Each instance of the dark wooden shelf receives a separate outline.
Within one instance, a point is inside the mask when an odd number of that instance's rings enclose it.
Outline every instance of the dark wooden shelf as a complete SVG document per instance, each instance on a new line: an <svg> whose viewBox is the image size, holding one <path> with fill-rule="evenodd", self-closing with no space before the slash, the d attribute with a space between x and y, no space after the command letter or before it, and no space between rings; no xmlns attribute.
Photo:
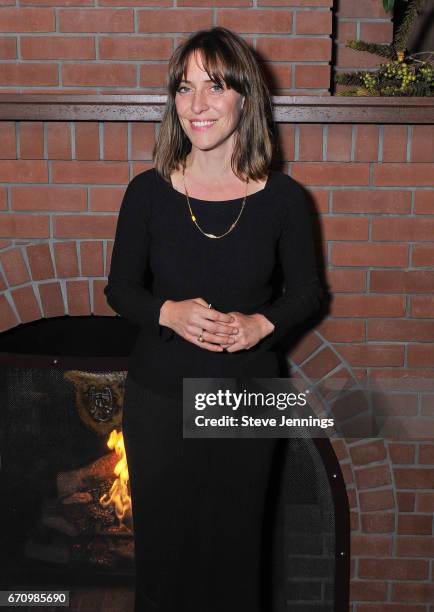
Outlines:
<svg viewBox="0 0 434 612"><path fill-rule="evenodd" d="M161 120L167 97L162 95L83 95L0 94L0 120L41 121L140 121L157 122ZM434 97L373 97L309 96L272 96L274 120L278 123L384 123L407 124L434 124Z"/></svg>

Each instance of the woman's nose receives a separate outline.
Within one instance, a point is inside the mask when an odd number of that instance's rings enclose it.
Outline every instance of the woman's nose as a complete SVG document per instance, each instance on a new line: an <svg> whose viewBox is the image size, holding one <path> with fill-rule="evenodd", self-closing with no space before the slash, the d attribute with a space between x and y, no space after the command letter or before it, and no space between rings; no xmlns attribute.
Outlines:
<svg viewBox="0 0 434 612"><path fill-rule="evenodd" d="M193 95L192 102L192 108L193 112L197 113L204 109L205 108L207 108L206 95L205 93L199 91L195 91Z"/></svg>

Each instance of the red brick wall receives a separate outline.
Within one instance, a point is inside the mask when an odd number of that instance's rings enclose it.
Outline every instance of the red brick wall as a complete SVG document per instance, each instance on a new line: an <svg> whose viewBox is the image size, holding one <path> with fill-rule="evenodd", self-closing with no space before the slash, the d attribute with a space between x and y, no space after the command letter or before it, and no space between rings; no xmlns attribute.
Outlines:
<svg viewBox="0 0 434 612"><path fill-rule="evenodd" d="M279 124L285 170L310 190L318 216L318 244L323 254L326 278L332 298L330 312L317 328L302 339L289 356L294 369L308 378L326 378L332 371L336 376L363 380L368 377L434 380L434 190L433 186L434 126L419 125ZM152 166L151 154L157 127L156 123L5 122L0 124L0 332L38 318L64 315L113 314L103 296L119 206L127 182L137 173ZM352 612L434 612L433 564L434 461L433 392L418 397L404 392L395 398L395 406L416 431L422 415L429 440L339 439L333 442L346 482L352 518Z"/></svg>
<svg viewBox="0 0 434 612"><path fill-rule="evenodd" d="M327 94L330 84L330 70L332 17L329 0L257 0L223 0L217 1L187 0L151 2L107 0L97 3L92 0L59 0L55 3L48 0L4 0L0 15L0 63L0 92L54 93L61 91L72 93L164 93L168 59L176 46L191 32L220 24L240 33L256 49L265 65L269 84L275 95Z"/></svg>
<svg viewBox="0 0 434 612"><path fill-rule="evenodd" d="M151 2L146 8L142 3L111 0L97 4L92 0L60 0L55 4L45 0L4 0L0 18L0 63L0 92L52 93L62 91L73 93L164 93L167 60L175 47L192 31L217 25L223 25L241 34L258 52L265 66L269 85L275 95L326 95L330 89L332 54L332 36L336 48L333 63L337 71L370 68L378 65L381 58L346 48L345 41L352 39L383 43L391 42L393 33L392 15L384 11L381 0L343 0L333 9L331 0L223 0L217 1L195 0ZM336 23L332 32L332 17Z"/></svg>
<svg viewBox="0 0 434 612"><path fill-rule="evenodd" d="M434 190L433 185L434 127L414 125L279 124L283 146L284 170L309 188L318 214L318 244L323 254L326 278L332 298L329 314L289 355L293 368L308 378L326 378L330 373L361 381L368 377L434 380ZM151 156L157 125L149 123L37 122L0 123L0 176L0 332L43 316L113 314L103 296L119 206L127 182L137 173L152 166ZM434 464L434 385L419 398L406 392L395 397L395 410L406 417L414 433L424 416L424 430L431 440L339 439L333 442L346 482L352 518L352 612L434 612L433 560Z"/></svg>

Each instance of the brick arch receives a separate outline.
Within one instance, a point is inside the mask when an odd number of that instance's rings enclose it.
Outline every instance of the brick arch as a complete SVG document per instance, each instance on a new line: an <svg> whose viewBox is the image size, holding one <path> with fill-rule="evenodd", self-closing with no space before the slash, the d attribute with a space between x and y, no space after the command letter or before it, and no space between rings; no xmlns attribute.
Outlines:
<svg viewBox="0 0 434 612"><path fill-rule="evenodd" d="M0 253L0 314L1 332L20 324L30 322L44 317L98 315L110 315L114 314L106 302L103 290L106 283L112 246L112 241L94 239L90 240L72 240L54 240L22 244L3 249Z"/></svg>
<svg viewBox="0 0 434 612"><path fill-rule="evenodd" d="M360 564L356 579L355 565L357 557L364 558L361 562L369 564L371 560L365 557L392 557L394 540L397 536L397 518L398 508L390 444L389 440L381 438L331 438L331 443L339 463L345 483L350 509L351 533L351 593L350 600L364 600L369 592L375 597L382 597L381 589L372 585L372 578L361 578ZM357 383L357 377L350 366L335 347L319 331L311 330L287 357L293 377L302 377L309 387L320 389L324 380L330 375Z"/></svg>

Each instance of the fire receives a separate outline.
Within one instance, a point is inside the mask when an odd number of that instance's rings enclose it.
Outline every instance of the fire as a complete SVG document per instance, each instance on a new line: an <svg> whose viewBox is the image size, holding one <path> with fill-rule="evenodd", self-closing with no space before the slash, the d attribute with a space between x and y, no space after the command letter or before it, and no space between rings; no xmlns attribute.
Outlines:
<svg viewBox="0 0 434 612"><path fill-rule="evenodd" d="M117 477L114 481L109 492L104 494L99 500L102 506L114 505L115 512L120 524L128 528L125 521L130 524L132 519L131 504L131 497L129 491L129 476L123 437L123 434L115 429L111 431L107 444L110 449L114 449L116 453L120 458L115 466L114 473Z"/></svg>

